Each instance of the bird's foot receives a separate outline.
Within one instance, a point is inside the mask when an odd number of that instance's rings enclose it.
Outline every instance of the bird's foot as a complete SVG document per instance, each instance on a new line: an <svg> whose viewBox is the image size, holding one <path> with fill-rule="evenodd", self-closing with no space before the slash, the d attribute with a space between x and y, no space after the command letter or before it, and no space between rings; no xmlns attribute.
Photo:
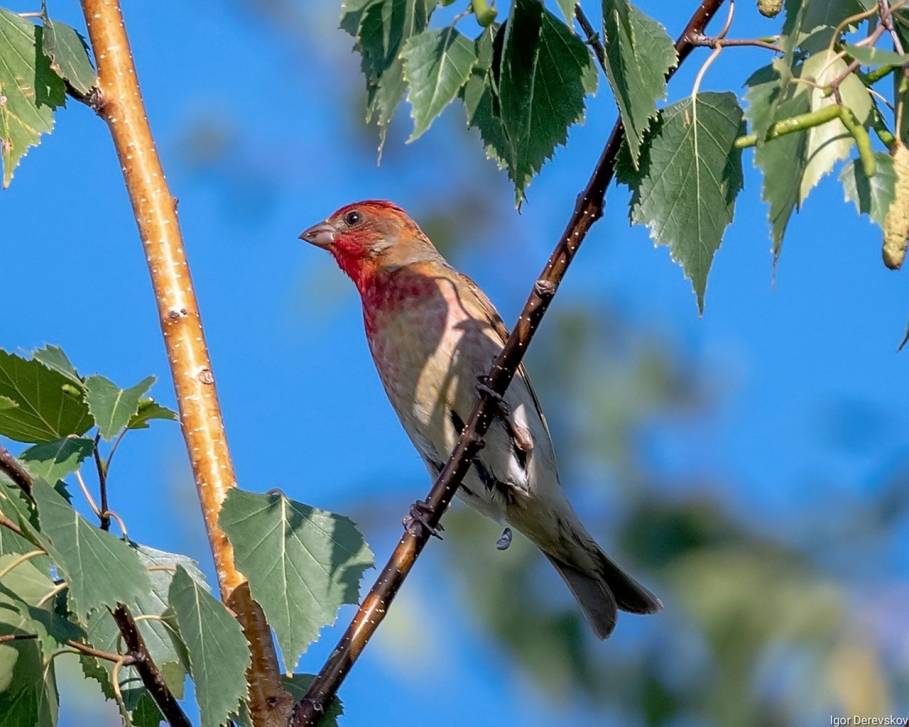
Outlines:
<svg viewBox="0 0 909 727"><path fill-rule="evenodd" d="M432 536L442 540L440 533L445 530L440 522L435 528L429 524L428 517L431 511L430 505L422 500L417 500L411 507L409 513L402 521L406 532L415 537L419 537L424 529Z"/></svg>
<svg viewBox="0 0 909 727"><path fill-rule="evenodd" d="M490 385L490 378L486 375L477 376L477 390L493 399L499 408L501 414L507 417L509 413L508 405L505 400L504 396L493 389Z"/></svg>
<svg viewBox="0 0 909 727"><path fill-rule="evenodd" d="M512 541L512 531L509 527L505 527L501 535L496 543L496 548L501 551L507 550L510 546Z"/></svg>

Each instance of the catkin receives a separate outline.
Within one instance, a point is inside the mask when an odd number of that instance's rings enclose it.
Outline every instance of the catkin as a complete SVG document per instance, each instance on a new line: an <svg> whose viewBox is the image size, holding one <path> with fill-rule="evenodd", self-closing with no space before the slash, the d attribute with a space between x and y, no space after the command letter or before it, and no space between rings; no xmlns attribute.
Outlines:
<svg viewBox="0 0 909 727"><path fill-rule="evenodd" d="M886 216L884 226L884 239L882 251L884 263L888 268L897 269L901 267L906 254L909 231L909 149L900 142L896 142L892 154L896 177L894 197Z"/></svg>
<svg viewBox="0 0 909 727"><path fill-rule="evenodd" d="M767 17L774 17L781 12L783 0L758 0L758 9L761 14Z"/></svg>

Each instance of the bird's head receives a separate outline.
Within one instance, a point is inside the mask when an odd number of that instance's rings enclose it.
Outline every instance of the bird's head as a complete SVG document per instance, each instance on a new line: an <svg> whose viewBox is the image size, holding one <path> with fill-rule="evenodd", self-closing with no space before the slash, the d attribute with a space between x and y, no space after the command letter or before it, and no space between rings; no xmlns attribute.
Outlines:
<svg viewBox="0 0 909 727"><path fill-rule="evenodd" d="M441 259L440 255L424 233L402 208L388 201L367 200L341 207L324 221L310 227L300 235L300 239L327 250L332 254L340 266L353 280L361 291L376 274L395 270L413 263Z"/></svg>

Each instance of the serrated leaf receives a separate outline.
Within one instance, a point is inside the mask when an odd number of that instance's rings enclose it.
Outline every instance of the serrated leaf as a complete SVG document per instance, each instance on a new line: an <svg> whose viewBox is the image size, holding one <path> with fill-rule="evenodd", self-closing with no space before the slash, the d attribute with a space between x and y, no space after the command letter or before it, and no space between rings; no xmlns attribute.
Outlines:
<svg viewBox="0 0 909 727"><path fill-rule="evenodd" d="M30 538L36 527L37 519L35 513L30 509L29 502L18 486L9 481L4 475L0 475L0 512L5 517L20 527L26 537L22 537L5 527L0 527L0 555L28 553L38 547Z"/></svg>
<svg viewBox="0 0 909 727"><path fill-rule="evenodd" d="M104 376L92 375L85 380L86 393L85 399L102 437L109 440L118 434L138 412L140 401L155 381L155 376L148 376L130 389L121 389Z"/></svg>
<svg viewBox="0 0 909 727"><path fill-rule="evenodd" d="M143 429L149 427L149 422L153 420L163 420L176 421L178 418L177 412L156 402L155 400L149 398L145 398L140 400L136 414L131 417L127 425L127 429Z"/></svg>
<svg viewBox="0 0 909 727"><path fill-rule="evenodd" d="M557 0L557 3L569 27L572 27L574 22L575 8L577 4L578 0Z"/></svg>
<svg viewBox="0 0 909 727"><path fill-rule="evenodd" d="M468 128L475 128L479 131L487 158L495 161L500 169L506 169L506 160L509 155L509 148L504 126L496 110L499 104L496 94L492 72L495 39L504 33L504 27L494 25L485 29L475 41L475 51L477 61L466 84L462 89L460 94L465 107Z"/></svg>
<svg viewBox="0 0 909 727"><path fill-rule="evenodd" d="M414 129L408 141L414 141L428 129L433 121L456 96L468 78L476 59L474 44L458 32L453 25L440 30L429 30L408 39L403 49L404 76L409 87L408 100L412 107Z"/></svg>
<svg viewBox="0 0 909 727"><path fill-rule="evenodd" d="M367 103L366 122L376 121L380 134L379 151L381 151L389 123L404 94L403 64L400 53L408 39L425 31L431 14L436 4L436 0L374 0L368 4L351 3L351 9L342 16L342 27L351 28L355 21L358 25L356 49L361 53L363 70L367 83Z"/></svg>
<svg viewBox="0 0 909 727"><path fill-rule="evenodd" d="M47 57L40 51L43 29L11 12L0 8L0 157L3 163L3 188L9 187L15 169L29 148L38 144L42 135L53 130L53 109L64 104L65 90L63 82L51 69Z"/></svg>
<svg viewBox="0 0 909 727"><path fill-rule="evenodd" d="M43 51L50 61L51 67L60 78L70 84L75 90L84 95L88 95L97 84L97 77L89 56L87 44L81 35L71 26L45 18L43 22L44 29L42 41Z"/></svg>
<svg viewBox="0 0 909 727"><path fill-rule="evenodd" d="M831 171L837 162L848 158L854 145L854 137L838 119L810 129L805 154L806 163L799 194L800 203L804 202L810 192L820 179ZM832 51L825 51L811 56L805 61L800 75L805 78L812 79L816 85L810 88L810 109L816 111L836 103L834 95L825 96L824 88L840 75L847 67L846 62ZM840 94L843 104L852 110L861 125L868 119L872 104L870 94L859 78L850 73L840 84Z"/></svg>
<svg viewBox="0 0 909 727"><path fill-rule="evenodd" d="M146 690L140 697L130 716L134 727L157 727L164 719L156 703L149 693Z"/></svg>
<svg viewBox="0 0 909 727"><path fill-rule="evenodd" d="M359 32L363 14L368 6L378 1L376 0L342 0L341 5L341 17L339 23L339 27L349 34L356 37Z"/></svg>
<svg viewBox="0 0 909 727"><path fill-rule="evenodd" d="M46 571L35 564L40 561L46 569L47 558L41 557L18 565L4 575L0 590L0 635L16 635L36 634L39 638L12 641L0 644L0 724L11 727L52 725L56 722L57 706L56 682L52 666L45 674L44 656L59 645L59 639L79 633L71 623L72 632L59 633L58 621L52 611L52 604L38 605L52 589L53 584ZM0 570L7 569L17 558L13 556L0 557Z"/></svg>
<svg viewBox="0 0 909 727"><path fill-rule="evenodd" d="M583 118L585 107L585 94L595 91L597 75L590 53L582 41L536 0L514 0L511 13L506 24L499 82L500 115L509 145L508 153L505 158L507 171L514 184L518 204L524 199L526 187L557 146L567 142L568 127Z"/></svg>
<svg viewBox="0 0 909 727"><path fill-rule="evenodd" d="M36 480L33 485L33 495L37 506L42 538L46 543L48 552L65 575L74 612L82 619L92 610L106 606L114 609L119 602L128 604L140 598L149 591L151 586L147 574L134 549L109 533L92 526L50 486L42 480Z"/></svg>
<svg viewBox="0 0 909 727"><path fill-rule="evenodd" d="M769 216L774 260L779 256L786 228L793 212L798 208L802 176L807 162L806 155L808 136L806 132L797 132L758 145L755 151L755 162L763 174L762 197L769 207ZM784 92L780 90L778 73L770 66L765 66L746 80L748 104L746 114L754 129L762 125L758 118L767 114L768 126L777 121L808 112L810 108L810 97L805 87L794 84ZM779 93L785 93L786 97L778 100L770 109L771 100Z"/></svg>
<svg viewBox="0 0 909 727"><path fill-rule="evenodd" d="M887 65L903 66L909 62L909 54L902 54L877 47L861 46L845 43L844 48L848 54L862 65L868 67L877 67Z"/></svg>
<svg viewBox="0 0 909 727"><path fill-rule="evenodd" d="M187 556L158 550L145 546L138 546L137 553L141 561L146 568L152 588L130 606L130 610L136 615L165 616L169 606L169 594L177 566L181 567L205 590L209 589L204 576L196 562ZM184 661L183 644L175 643L173 631L168 625L158 620L150 619L142 619L139 624L146 645L154 661L163 668L167 667L168 683L174 692L181 696L183 691Z"/></svg>
<svg viewBox="0 0 909 727"><path fill-rule="evenodd" d="M79 387L83 387L83 381L65 353L61 348L53 345L48 344L43 347L32 352L32 358L38 361L48 368L57 372L70 379L73 383Z"/></svg>
<svg viewBox="0 0 909 727"><path fill-rule="evenodd" d="M295 674L291 676L283 676L282 681L285 688L296 701L298 701L304 698L314 678L314 675L308 674ZM338 723L337 720L343 713L343 705L340 699L336 696L331 699L327 706L323 715L318 724L318 727L337 727Z"/></svg>
<svg viewBox="0 0 909 727"><path fill-rule="evenodd" d="M876 152L874 156L876 161L876 171L873 177L868 177L860 160L856 159L844 167L840 175L846 200L853 202L860 213L868 215L870 219L883 228L887 214L895 197L896 175L891 155L883 152Z"/></svg>
<svg viewBox="0 0 909 727"><path fill-rule="evenodd" d="M194 680L196 697L200 711L202 727L217 727L225 721L230 713L235 712L246 691L245 673L250 661L247 643L239 624L229 613L224 606L197 583L181 566L177 566L170 589L169 602L175 616L182 639L186 646Z"/></svg>
<svg viewBox="0 0 909 727"><path fill-rule="evenodd" d="M280 494L259 495L233 488L222 505L219 522L231 542L238 567L248 579L253 598L260 604L270 625L275 631L288 671L292 671L305 647L317 636L322 627L333 622L341 605L357 602L360 578L365 570L373 566L373 555L353 523L348 518L291 501Z"/></svg>
<svg viewBox="0 0 909 727"><path fill-rule="evenodd" d="M93 454L94 442L90 439L72 437L35 445L23 451L20 457L33 477L43 479L48 482L55 482L63 479L78 468L82 461Z"/></svg>
<svg viewBox="0 0 909 727"><path fill-rule="evenodd" d="M655 243L669 246L674 260L681 264L697 295L698 307L702 311L708 273L714 255L721 243L723 233L733 217L735 197L742 187L741 152L733 145L742 127L742 113L732 93L701 93L694 99L688 98L669 107L661 112L644 147L639 170L635 171L625 154L619 167L619 179L632 189L631 220L648 227Z"/></svg>
<svg viewBox="0 0 909 727"><path fill-rule="evenodd" d="M69 378L47 367L36 359L25 359L0 349L0 395L16 403L14 408L0 409L0 434L19 441L30 443L50 442L72 435L81 435L94 423L79 390Z"/></svg>
<svg viewBox="0 0 909 727"><path fill-rule="evenodd" d="M673 43L663 26L640 11L627 0L603 0L606 72L620 111L633 164L637 166L644 137L657 110L656 103L666 97L666 73L677 64L677 54Z"/></svg>

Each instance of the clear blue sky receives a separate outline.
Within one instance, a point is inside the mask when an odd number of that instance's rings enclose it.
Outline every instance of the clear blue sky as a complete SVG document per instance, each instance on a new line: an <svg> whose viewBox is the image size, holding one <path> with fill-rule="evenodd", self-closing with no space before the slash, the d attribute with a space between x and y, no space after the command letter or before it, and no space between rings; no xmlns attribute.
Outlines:
<svg viewBox="0 0 909 727"><path fill-rule="evenodd" d="M424 470L385 400L365 345L355 292L322 252L300 245L297 234L345 202L372 197L392 198L420 219L441 206L456 185L491 200L498 217L475 231L467 214L458 228L458 264L488 290L507 322L512 321L595 162L616 114L604 82L585 120L532 185L522 213L513 211L509 184L482 156L477 138L464 138L462 110L457 105L413 146L401 142L411 122L401 113L380 167L359 119L362 80L347 36L336 30L337 2L289 3L300 15L278 23L253 2L184 2L126 3L127 19L147 106L179 209L240 484L253 491L279 487L296 499L344 513L368 498L386 498L382 517L359 519L380 560L384 560L397 532L398 513L427 489ZM750 153L735 220L715 260L702 319L688 284L664 248L654 249L644 229L628 227L625 189L611 188L607 216L593 229L563 287L562 304L605 298L633 327L660 332L686 353L701 379L722 395L722 407L692 426L667 423L652 432L653 467L695 480L702 472L730 485L719 494L745 517L769 531L795 509L821 510L835 485L837 498L861 498L884 467L909 453L906 356L895 353L909 315L906 277L882 267L879 230L846 206L836 176L827 177L792 223L773 284L765 208ZM10 189L0 195L3 235L0 347L27 351L48 341L62 346L83 373L101 372L126 386L153 372L159 399L175 404L145 263L107 130L88 110L75 104L58 116L57 130L25 158ZM348 726L394 723L403 703L417 725L426 715L439 725L551 725L557 708L539 697L471 619L453 587L436 578L446 543L434 543L404 590L397 619L384 629L343 688ZM128 439L115 467L113 501L135 539L163 549L189 552L210 565L178 427L161 426ZM744 50L726 52L705 80L705 89L739 88L762 51ZM640 2L674 32L683 26L691 3ZM766 34L751 4L741 3L735 35ZM71 711L79 698L73 686L64 688L64 725L87 724L90 712ZM315 669L336 640L337 628L303 658L300 671ZM685 96L698 65L696 58L671 86L671 100ZM50 1L50 12L81 27L74 4ZM565 723L594 724L583 704L573 706ZM905 581L908 559L896 553L885 567ZM540 392L543 402L560 398L555 381ZM397 641L413 625L412 652ZM32 10L34 3L7 0L14 10ZM421 637L433 647L428 654L418 652ZM443 682L455 686L448 693L430 688ZM545 325L537 345L547 346Z"/></svg>

